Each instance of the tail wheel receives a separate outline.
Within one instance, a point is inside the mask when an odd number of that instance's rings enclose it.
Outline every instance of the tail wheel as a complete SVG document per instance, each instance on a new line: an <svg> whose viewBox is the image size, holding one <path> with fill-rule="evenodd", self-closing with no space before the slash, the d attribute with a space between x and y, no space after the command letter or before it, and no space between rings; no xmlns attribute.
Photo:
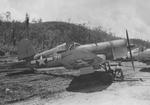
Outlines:
<svg viewBox="0 0 150 105"><path fill-rule="evenodd" d="M115 72L115 79L123 80L124 78L122 69L116 69Z"/></svg>

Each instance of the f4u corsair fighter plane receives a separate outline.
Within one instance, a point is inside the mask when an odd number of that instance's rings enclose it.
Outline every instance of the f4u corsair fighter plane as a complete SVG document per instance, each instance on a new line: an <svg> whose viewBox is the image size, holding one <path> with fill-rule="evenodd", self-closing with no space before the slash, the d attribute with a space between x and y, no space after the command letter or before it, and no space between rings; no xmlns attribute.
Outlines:
<svg viewBox="0 0 150 105"><path fill-rule="evenodd" d="M75 70L79 70L88 67L92 67L93 71L95 69L99 69L100 67L104 68L106 72L112 72L113 74L112 68L111 70L109 63L106 61L111 60L115 60L119 58L121 58L127 55L128 49L130 52L130 56L132 60L132 57L132 56L128 34L127 30L126 32L127 40L126 39L122 39L105 42L88 44L82 45L75 43L71 44L68 48L67 45L65 43L55 47L49 50L45 51L41 53L35 54L35 52L32 45L28 39L22 39L18 45L18 57L20 61L19 61L12 65L13 66L17 66L15 65L21 66L21 65L25 66L25 65L33 68L46 67L57 67L62 66L66 68L67 69ZM132 61L132 65L134 69L134 66L133 61ZM122 71L119 71L119 73L122 73Z"/></svg>

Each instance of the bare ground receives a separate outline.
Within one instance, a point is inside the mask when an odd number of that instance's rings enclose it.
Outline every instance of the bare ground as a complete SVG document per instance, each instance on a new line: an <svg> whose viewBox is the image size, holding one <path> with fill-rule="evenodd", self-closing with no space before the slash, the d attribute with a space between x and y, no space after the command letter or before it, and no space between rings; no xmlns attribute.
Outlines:
<svg viewBox="0 0 150 105"><path fill-rule="evenodd" d="M121 82L119 81L111 83L111 76L102 72L95 72L87 75L76 77L65 75L61 75L59 76L57 75L65 72L69 72L67 70L57 71L53 71L47 74L34 73L32 71L15 73L5 72L1 72L0 75L0 104L3 105L7 104L12 105L67 105L75 105L79 104L94 105L98 104L105 105L116 105L123 104L125 105L130 104L141 105L138 103L142 103L142 105L149 105L150 94L149 90L150 86L150 76L149 69L141 69L141 67L145 67L146 66L142 64L137 62L135 63L136 69L135 73L134 71L133 73L130 63L124 63L124 67L122 67L124 71L125 77L125 81ZM0 70L3 71L3 69Z"/></svg>

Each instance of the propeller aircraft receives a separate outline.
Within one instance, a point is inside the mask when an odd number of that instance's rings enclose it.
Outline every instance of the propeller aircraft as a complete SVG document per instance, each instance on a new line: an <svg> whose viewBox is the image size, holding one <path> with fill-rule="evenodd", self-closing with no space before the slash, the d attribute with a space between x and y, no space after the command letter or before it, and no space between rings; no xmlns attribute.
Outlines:
<svg viewBox="0 0 150 105"><path fill-rule="evenodd" d="M114 73L110 67L111 67L108 61L117 60L115 59L121 58L127 55L128 50L129 50L131 59L131 61L134 71L134 63L132 59L132 56L130 43L128 35L128 31L126 29L126 35L127 39L121 39L110 41L97 43L93 43L89 44L81 45L78 43L72 43L68 48L66 43L64 43L53 48L49 50L47 50L41 53L35 54L35 52L30 40L26 39L22 39L18 45L18 60L17 62L9 63L10 65L10 67L28 67L32 68L47 67L63 67L67 69L76 70L88 70L83 68L91 67L93 69L90 71L93 71L100 68L104 68L105 71L108 72ZM118 71L121 73L122 73L122 71Z"/></svg>

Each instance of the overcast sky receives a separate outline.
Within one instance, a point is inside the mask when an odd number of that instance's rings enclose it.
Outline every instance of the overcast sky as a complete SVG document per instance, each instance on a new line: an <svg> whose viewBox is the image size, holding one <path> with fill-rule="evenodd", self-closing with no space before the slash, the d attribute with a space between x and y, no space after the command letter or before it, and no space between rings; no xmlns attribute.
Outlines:
<svg viewBox="0 0 150 105"><path fill-rule="evenodd" d="M30 18L42 18L43 21L68 21L70 18L70 22L77 23L85 23L89 26L92 27L101 26L108 31L110 31L114 33L118 36L120 36L124 37L125 35L125 29L128 29L130 37L139 38L145 39L150 41L150 0L0 0L0 14L7 12L5 11L10 11L11 13L12 18L23 21L25 18L25 14L29 12Z"/></svg>

